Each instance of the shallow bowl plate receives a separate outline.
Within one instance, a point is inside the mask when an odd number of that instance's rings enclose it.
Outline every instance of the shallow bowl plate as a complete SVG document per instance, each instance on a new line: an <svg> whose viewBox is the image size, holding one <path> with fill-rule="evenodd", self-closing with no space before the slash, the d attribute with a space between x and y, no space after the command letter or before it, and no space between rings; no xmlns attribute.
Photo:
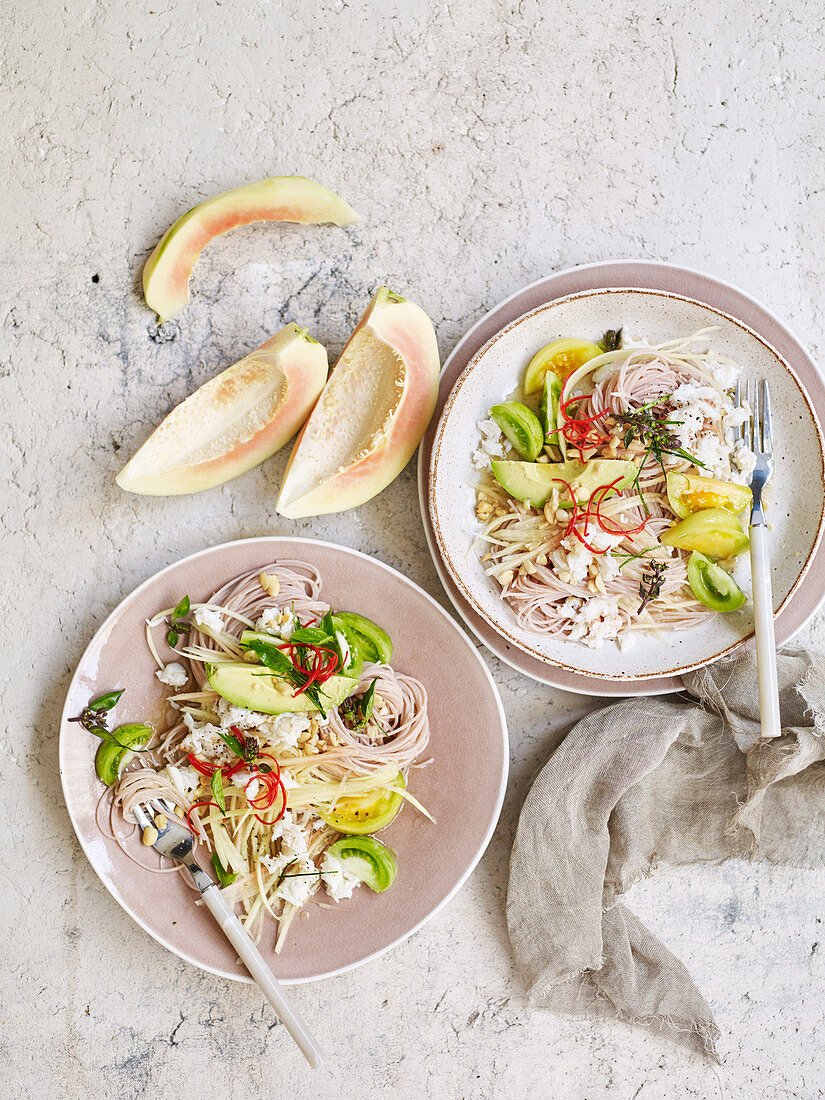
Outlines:
<svg viewBox="0 0 825 1100"><path fill-rule="evenodd" d="M199 602L236 574L279 560L298 559L312 563L323 576L321 598L337 608L358 610L387 628L394 640L393 668L417 677L428 690L432 765L412 771L409 788L437 820L435 826L408 805L380 837L397 851L399 871L391 890L376 895L363 886L349 899L327 910L312 902L305 909L310 919L295 918L280 956L274 955L274 924L266 928L260 948L279 980L301 982L339 973L373 958L406 938L443 907L469 876L488 844L500 812L507 776L507 730L499 695L483 661L463 631L429 595L398 572L356 551L310 539L267 537L229 543L204 550L162 570L126 598L100 628L83 657L70 685L61 724L60 765L65 800L78 838L97 875L122 907L153 937L183 959L231 979L251 980L207 911L195 905L195 896L177 874L160 875L138 868L96 825L95 811L103 789L93 772L97 740L67 720L99 693L118 687L126 689L115 713L118 721L162 721L164 690L154 675L155 666L145 645L144 620L188 594ZM135 836L132 851L145 861L147 854ZM324 903L325 891L321 888L315 898Z"/></svg>
<svg viewBox="0 0 825 1100"><path fill-rule="evenodd" d="M714 351L741 364L744 377L768 378L774 406L774 435L778 460L771 490L774 601L777 612L788 602L803 578L821 537L825 507L822 434L815 412L794 370L767 341L740 321L716 309L683 296L661 291L618 288L604 288L571 295L543 305L502 328L472 359L450 393L434 436L430 464L428 507L434 538L445 568L469 607L509 644L542 663L599 680L633 681L678 675L730 652L753 635L753 620L750 602L740 612L716 617L688 632L641 636L633 648L622 652L611 642L598 649L525 631L499 596L497 584L485 576L474 541L478 528L474 515L474 487L479 477L470 460L478 437L478 421L486 417L491 404L507 398L519 385L528 359L540 346L564 334L596 339L605 330L623 325L626 331L657 342L716 326L710 342ZM744 588L750 589L746 558L740 563L738 577Z"/></svg>

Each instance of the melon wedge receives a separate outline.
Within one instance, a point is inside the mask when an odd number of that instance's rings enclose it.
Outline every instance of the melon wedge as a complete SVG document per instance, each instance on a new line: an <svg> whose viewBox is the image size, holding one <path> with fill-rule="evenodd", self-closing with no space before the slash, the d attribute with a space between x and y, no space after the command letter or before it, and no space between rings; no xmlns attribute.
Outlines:
<svg viewBox="0 0 825 1100"><path fill-rule="evenodd" d="M178 495L211 488L235 477L263 461L290 440L307 417L323 387L329 370L326 350L297 325L291 323L249 355L210 380L171 411L115 479L120 486L130 492L152 495Z"/></svg>
<svg viewBox="0 0 825 1100"><path fill-rule="evenodd" d="M358 216L346 202L333 192L312 180L294 175L264 179L223 193L192 208L168 229L146 262L143 271L143 288L146 302L162 322L174 317L189 302L189 280L194 264L203 248L216 236L238 226L264 220L287 221L305 224L325 222L343 226L359 221Z"/></svg>
<svg viewBox="0 0 825 1100"><path fill-rule="evenodd" d="M437 398L439 374L439 356L433 324L420 307L381 286L346 345L310 417L293 448L277 504L277 512L292 519L346 510L361 504L378 494L400 473L413 454L433 414Z"/></svg>

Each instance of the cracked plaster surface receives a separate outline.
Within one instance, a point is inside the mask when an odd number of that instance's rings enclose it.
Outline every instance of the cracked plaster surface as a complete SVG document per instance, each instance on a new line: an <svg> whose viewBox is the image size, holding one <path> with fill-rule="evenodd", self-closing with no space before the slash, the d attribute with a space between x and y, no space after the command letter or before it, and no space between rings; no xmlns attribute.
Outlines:
<svg viewBox="0 0 825 1100"><path fill-rule="evenodd" d="M300 533L336 540L377 555L444 599L424 545L411 467L381 496L356 512L301 523L282 520L272 508L285 456L205 495L167 500L126 496L112 480L125 459L173 404L290 319L306 325L335 355L380 281L419 301L434 319L444 355L487 308L522 285L570 264L633 254L706 269L762 297L820 354L825 316L822 70L825 15L820 4L633 1L414 0L403 6L331 2L142 4L80 0L49 8L22 0L2 5L3 216L0 222L0 389L6 651L3 656L2 923L6 931L0 986L0 1069L9 1095L24 1097L294 1096L491 1097L813 1097L822 1095L822 874L739 865L665 873L635 889L634 908L690 966L722 1026L724 1063L717 1068L655 1036L614 1023L563 1019L527 1009L508 953L503 914L508 856L521 799L552 743L594 702L533 684L490 658L511 726L512 775L501 824L477 872L450 906L406 944L352 974L294 990L294 1000L329 1052L329 1066L313 1078L256 991L194 970L145 937L98 883L73 837L62 803L56 765L56 726L69 677L92 632L123 596L158 568L209 543L264 533ZM168 223L203 197L251 179L295 172L317 178L349 199L365 219L353 229L254 226L212 243L195 269L191 307L160 334L138 295L141 264ZM822 614L805 631L812 644L825 644Z"/></svg>

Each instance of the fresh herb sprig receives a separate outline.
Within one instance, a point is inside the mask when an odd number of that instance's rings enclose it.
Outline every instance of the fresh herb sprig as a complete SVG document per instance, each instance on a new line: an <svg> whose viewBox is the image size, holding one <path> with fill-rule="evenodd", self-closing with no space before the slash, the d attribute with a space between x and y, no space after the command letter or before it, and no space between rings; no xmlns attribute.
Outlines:
<svg viewBox="0 0 825 1100"><path fill-rule="evenodd" d="M611 556L622 560L619 566L620 570L633 561L641 558L651 552L661 548L658 546L651 546L635 553L623 553L615 551L611 551Z"/></svg>
<svg viewBox="0 0 825 1100"><path fill-rule="evenodd" d="M641 614L648 603L657 598L661 593L667 569L669 563L662 561L653 561L648 563L646 570L642 577L639 587L639 594L641 601L636 614Z"/></svg>
<svg viewBox="0 0 825 1100"><path fill-rule="evenodd" d="M289 873L289 868L301 862L299 856L287 863L276 881L276 889L280 886L285 879L296 877L310 877L319 876L323 873L317 869L311 872L303 872ZM336 870L330 870L322 872L325 874L340 873Z"/></svg>
<svg viewBox="0 0 825 1100"><path fill-rule="evenodd" d="M621 326L618 330L607 330L603 335L598 345L606 352L617 350L621 348L623 329Z"/></svg>
<svg viewBox="0 0 825 1100"><path fill-rule="evenodd" d="M170 628L167 634L167 642L171 649L177 645L181 633L185 632L188 628L183 625L180 621L188 615L191 608L190 596L187 593L179 602L174 609L169 620L170 624Z"/></svg>
<svg viewBox="0 0 825 1100"><path fill-rule="evenodd" d="M255 653L267 668L281 678L285 679L296 687L302 689L322 715L326 717L319 686L315 683L307 683L308 677L298 669L294 665L287 655L274 643L253 640L242 644L244 649ZM301 645L300 641L293 641L294 633L290 639L290 645Z"/></svg>
<svg viewBox="0 0 825 1100"><path fill-rule="evenodd" d="M213 853L211 862L219 881L221 888L229 885L236 881L238 874L226 870L223 866L217 853Z"/></svg>
<svg viewBox="0 0 825 1100"><path fill-rule="evenodd" d="M664 455L668 454L682 458L699 467L704 468L704 464L682 447L679 437L671 430L684 422L670 418L666 404L669 399L669 395L659 397L629 412L614 415L617 424L625 429L621 440L626 449L637 438L646 449L639 466L633 484L634 491L639 495L644 510L649 515L650 509L639 485L641 475L648 460L652 456L665 475Z"/></svg>
<svg viewBox="0 0 825 1100"><path fill-rule="evenodd" d="M121 748L137 753L142 751L120 741L115 735L108 727L108 714L116 705L126 689L118 689L107 692L91 701L83 709L80 714L68 719L69 722L79 723L85 731L103 740L114 744ZM151 727L145 727L151 734Z"/></svg>
<svg viewBox="0 0 825 1100"><path fill-rule="evenodd" d="M375 693L378 680L375 678L365 692L359 698L351 697L344 702L340 709L343 718L351 723L354 729L359 730L365 729L369 722L374 719Z"/></svg>

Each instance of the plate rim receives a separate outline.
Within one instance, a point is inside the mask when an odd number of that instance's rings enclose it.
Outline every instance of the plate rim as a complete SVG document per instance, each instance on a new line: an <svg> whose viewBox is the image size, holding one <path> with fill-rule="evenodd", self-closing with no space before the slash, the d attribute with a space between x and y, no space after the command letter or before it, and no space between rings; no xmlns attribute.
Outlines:
<svg viewBox="0 0 825 1100"><path fill-rule="evenodd" d="M155 572L124 595L94 633L78 661L68 686L61 712L58 745L58 766L64 803L75 835L88 862L100 882L129 917L158 943L177 957L201 970L232 980L253 984L253 978L247 974L240 974L209 965L168 943L160 932L149 926L117 893L114 886L101 875L75 819L68 789L64 755L67 742L69 701L82 666L102 635L118 616L124 603L145 589L174 568L215 552L243 545L297 543L307 547L318 545L364 559L410 586L444 617L473 654L490 686L499 716L502 747L502 770L493 814L482 841L465 871L444 898L414 926L392 941L364 958L318 974L297 978L278 978L282 985L301 985L346 973L378 958L415 934L447 905L464 886L489 846L500 818L509 774L509 733L506 715L498 688L486 663L472 640L444 607L418 584L393 567L366 553L337 543L305 536L269 535L231 540L201 549L171 562Z"/></svg>
<svg viewBox="0 0 825 1100"><path fill-rule="evenodd" d="M683 674L705 666L732 653L753 639L753 630L707 659L688 663L666 672L626 675L613 675L583 670L529 648L493 621L468 590L446 551L435 504L435 480L433 472L438 460L446 420L461 387L482 358L497 341L532 316L563 303L613 293L633 293L680 301L709 311L759 342L784 368L802 396L814 426L819 451L821 480L825 485L825 436L813 402L796 370L774 343L743 320L718 306L672 289L627 285L618 280L610 285L580 288L536 304L497 329L473 354L451 386L428 442L429 460L421 450L418 462L419 503L429 549L447 594L467 625L485 646L489 647L474 623L470 621L442 575L442 567L457 591L458 598L506 644L545 666L592 682L594 688L603 683L650 686L648 693L679 690L679 684L653 687L652 681L677 680ZM818 372L810 353L792 331L758 301L732 285L701 272L660 261L621 259L567 268L525 286L497 304L476 322L458 342L445 363L443 375L454 356L488 318L511 302L529 294L530 290L571 275L626 265L663 269L674 274L685 273L733 291L759 308L797 344ZM825 501L824 497L815 536L805 561L788 593L774 611L775 619L797 594L820 548L825 530ZM501 659L526 675L532 675L494 650ZM820 601L793 633L815 614Z"/></svg>

